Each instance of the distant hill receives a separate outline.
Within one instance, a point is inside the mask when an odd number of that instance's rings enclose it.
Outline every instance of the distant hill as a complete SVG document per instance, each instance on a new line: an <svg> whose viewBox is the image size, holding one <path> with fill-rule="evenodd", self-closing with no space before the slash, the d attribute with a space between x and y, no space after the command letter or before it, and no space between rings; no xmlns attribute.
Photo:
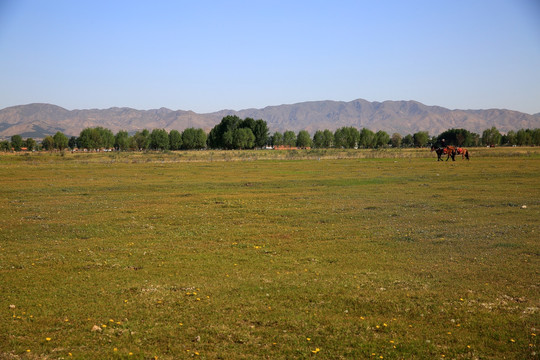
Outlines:
<svg viewBox="0 0 540 360"><path fill-rule="evenodd" d="M249 117L266 120L271 132L289 130L297 131L305 129L312 133L320 129L334 130L344 126L353 126L360 129L365 127L374 131L383 130L390 134L396 132L404 135L426 130L431 135L437 135L448 129L455 128L462 128L481 134L483 130L494 126L502 132L530 128L540 128L540 114L531 115L515 111L499 109L479 110L451 110L437 106L428 106L415 101L395 101L373 102L360 99L349 102L331 101L317 101L266 107L262 109L224 110L215 113L199 114L191 111L173 110L165 108L150 110L138 110L130 108L91 109L83 110L67 110L59 106L48 104L31 104L10 107L0 110L0 137L6 138L19 133L23 137L42 138L60 131L69 136L78 135L83 128L101 126L113 131L126 130L131 133L143 129L163 128L167 130L176 129L181 131L189 127L201 128L208 131L218 123L225 115L237 115L242 118Z"/></svg>

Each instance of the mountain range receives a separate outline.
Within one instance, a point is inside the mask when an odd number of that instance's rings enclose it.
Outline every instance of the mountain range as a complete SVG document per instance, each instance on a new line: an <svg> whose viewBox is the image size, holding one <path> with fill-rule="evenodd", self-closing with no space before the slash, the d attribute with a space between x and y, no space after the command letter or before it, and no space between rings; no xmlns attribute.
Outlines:
<svg viewBox="0 0 540 360"><path fill-rule="evenodd" d="M78 136L83 128L101 126L113 131L126 130L133 134L136 130L162 128L168 131L175 129L181 131L189 127L200 128L208 131L221 121L224 116L235 115L244 118L265 119L271 132L290 130L294 131L307 130L312 134L317 130L329 129L333 131L344 126L352 126L360 129L365 127L374 131L383 130L390 134L397 132L404 135L426 130L431 135L437 135L448 129L461 128L480 134L485 130L494 126L503 133L513 130L531 128L540 128L540 113L533 115L505 109L473 110L452 110L438 106L428 106L416 101L395 101L371 102L361 99L348 102L336 101L315 101L267 107L261 109L223 110L213 113L199 114L192 111L172 110L165 108L149 110L138 110L131 108L121 108L74 110L67 110L57 105L38 103L8 107L0 110L0 137L6 138L19 133L23 138L30 137L39 139L60 131L69 136Z"/></svg>

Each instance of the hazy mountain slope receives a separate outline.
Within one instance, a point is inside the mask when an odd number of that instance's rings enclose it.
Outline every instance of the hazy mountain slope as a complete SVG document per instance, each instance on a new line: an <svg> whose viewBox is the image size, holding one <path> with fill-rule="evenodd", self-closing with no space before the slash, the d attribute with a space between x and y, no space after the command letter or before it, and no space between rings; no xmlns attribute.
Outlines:
<svg viewBox="0 0 540 360"><path fill-rule="evenodd" d="M321 101L268 107L261 109L252 109L244 110L237 112L242 118L247 116L265 119L272 129L280 130L289 129L299 130L306 129L312 132L318 129L334 129L344 126L366 127L374 131L383 130L389 133L397 132L403 134L414 133L418 131L428 131L433 136L451 128L463 128L478 133L493 126L504 132L515 129L540 127L540 117L514 111L494 109L490 110L451 110L437 106L427 106L415 101L396 101L374 102L359 99L349 102Z"/></svg>
<svg viewBox="0 0 540 360"><path fill-rule="evenodd" d="M167 130L176 129L181 131L189 127L201 128L208 131L227 115L237 115L242 118L249 117L266 120L271 132L289 130L297 131L305 129L312 133L320 128L333 130L344 126L365 127L374 131L383 130L389 133L411 134L420 131L427 131L433 136L451 128L463 128L480 134L483 130L495 126L502 132L527 128L540 128L540 114L531 115L515 111L498 109L480 110L451 110L437 106L427 106L415 101L396 101L374 102L359 99L350 102L330 101L315 101L275 106L269 106L262 109L247 109L239 111L227 110L206 114L198 114L191 111L173 110L164 108L149 110L138 110L130 108L92 109L70 111L55 105L47 104L33 104L10 107L0 110L0 137L7 137L17 134L27 137L41 138L61 130L67 135L78 135L83 128L101 126L116 132L123 129L132 132L143 129L163 128Z"/></svg>

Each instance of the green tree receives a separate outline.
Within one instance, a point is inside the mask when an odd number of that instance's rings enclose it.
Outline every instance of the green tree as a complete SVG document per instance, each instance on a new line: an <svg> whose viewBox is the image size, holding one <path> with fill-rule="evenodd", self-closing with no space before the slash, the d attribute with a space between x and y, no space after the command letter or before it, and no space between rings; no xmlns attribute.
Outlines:
<svg viewBox="0 0 540 360"><path fill-rule="evenodd" d="M405 147L411 147L414 145L414 141L413 136L414 135L408 134L402 139L402 146Z"/></svg>
<svg viewBox="0 0 540 360"><path fill-rule="evenodd" d="M101 127L97 127L96 129L99 133L99 135L101 139L101 144L100 144L102 148L110 149L114 147L115 137L111 130Z"/></svg>
<svg viewBox="0 0 540 360"><path fill-rule="evenodd" d="M127 131L121 130L120 131L119 130L115 136L115 138L114 147L118 150L124 151L129 149L129 144L130 146L129 139L129 135Z"/></svg>
<svg viewBox="0 0 540 360"><path fill-rule="evenodd" d="M271 142L273 146L279 146L283 145L283 134L279 132L275 132L272 136L272 142Z"/></svg>
<svg viewBox="0 0 540 360"><path fill-rule="evenodd" d="M425 147L428 142L429 138L429 136L428 132L424 131L420 131L414 134L413 133L413 138L414 146L419 147Z"/></svg>
<svg viewBox="0 0 540 360"><path fill-rule="evenodd" d="M22 135L13 135L11 138L11 145L15 152L16 151L20 151L23 146L23 140L21 136Z"/></svg>
<svg viewBox="0 0 540 360"><path fill-rule="evenodd" d="M375 133L369 129L365 128L362 128L360 132L359 141L359 146L363 148L373 148L375 145Z"/></svg>
<svg viewBox="0 0 540 360"><path fill-rule="evenodd" d="M133 141L131 143L130 148L132 148L136 150L144 150L148 149L150 142L150 134L148 130L144 128L144 130L136 132L133 137Z"/></svg>
<svg viewBox="0 0 540 360"><path fill-rule="evenodd" d="M480 135L476 133L472 133L471 144L471 146L479 146L481 142L480 139Z"/></svg>
<svg viewBox="0 0 540 360"><path fill-rule="evenodd" d="M128 140L128 148L133 151L138 151L139 149L135 136L130 136Z"/></svg>
<svg viewBox="0 0 540 360"><path fill-rule="evenodd" d="M502 137L502 143L506 145L512 146L517 144L516 132L514 130L510 130L506 135Z"/></svg>
<svg viewBox="0 0 540 360"><path fill-rule="evenodd" d="M50 151L54 149L55 145L55 144L54 140L52 136L46 136L42 141L42 145L43 149Z"/></svg>
<svg viewBox="0 0 540 360"><path fill-rule="evenodd" d="M340 148L356 148L360 139L360 133L356 128L352 127L343 127L336 130L334 134L334 141L335 147Z"/></svg>
<svg viewBox="0 0 540 360"><path fill-rule="evenodd" d="M228 149L233 149L235 145L234 144L234 133L236 130L237 129L232 130L232 129L227 131L223 134L222 139L223 148Z"/></svg>
<svg viewBox="0 0 540 360"><path fill-rule="evenodd" d="M255 121L253 118L247 117L238 124L238 128L247 128L253 131L253 130L255 126Z"/></svg>
<svg viewBox="0 0 540 360"><path fill-rule="evenodd" d="M229 115L222 118L221 122L212 128L208 136L207 142L209 147L217 149L219 148L226 149L233 149L233 138L234 130L236 130L242 122L242 121L238 116L234 115Z"/></svg>
<svg viewBox="0 0 540 360"><path fill-rule="evenodd" d="M302 130L298 132L297 137L296 146L300 148L304 148L311 147L312 143L312 141L309 133L305 130Z"/></svg>
<svg viewBox="0 0 540 360"><path fill-rule="evenodd" d="M391 137L391 138L390 142L393 148L400 148L402 143L402 136L398 133L393 133Z"/></svg>
<svg viewBox="0 0 540 360"><path fill-rule="evenodd" d="M538 128L534 129L533 129L531 133L532 141L532 145L537 146L539 146L540 144L540 129Z"/></svg>
<svg viewBox="0 0 540 360"><path fill-rule="evenodd" d="M492 146L499 145L501 141L502 137L502 136L498 130L493 126L492 128L484 130L482 134L482 144L486 146Z"/></svg>
<svg viewBox="0 0 540 360"><path fill-rule="evenodd" d="M324 139L324 143L323 143L325 148L330 148L334 146L334 135L330 130L326 129L323 132Z"/></svg>
<svg viewBox="0 0 540 360"><path fill-rule="evenodd" d="M233 148L240 149L250 149L254 147L255 143L255 137L253 133L250 128L246 127L247 128L239 128L233 131Z"/></svg>
<svg viewBox="0 0 540 360"><path fill-rule="evenodd" d="M260 148L264 147L267 143L268 142L269 130L266 121L262 120L263 119L259 119L255 121L254 129L253 127L252 131L255 138L255 147L259 147Z"/></svg>
<svg viewBox="0 0 540 360"><path fill-rule="evenodd" d="M115 137L111 130L101 127L97 127L93 128L87 128L82 130L79 136L78 141L81 148L91 149L110 148L114 146Z"/></svg>
<svg viewBox="0 0 540 360"><path fill-rule="evenodd" d="M150 149L159 150L168 150L169 148L169 137L167 131L163 129L153 129L153 130L150 135Z"/></svg>
<svg viewBox="0 0 540 360"><path fill-rule="evenodd" d="M171 150L180 150L182 146L182 134L177 130L172 129L169 133L169 145Z"/></svg>
<svg viewBox="0 0 540 360"><path fill-rule="evenodd" d="M223 118L220 123L213 128L208 135L207 143L210 148L220 148L227 149L240 148L239 144L242 144L241 148L245 148L246 144L244 140L251 138L246 131L240 133L235 130L240 129L249 129L254 137L253 145L249 145L249 148L258 147L262 147L268 142L268 128L266 123L263 119L255 120L249 117L242 120L237 115L230 115Z"/></svg>
<svg viewBox="0 0 540 360"><path fill-rule="evenodd" d="M71 136L68 142L68 146L70 149L74 149L78 147L78 142L77 144L78 138L74 136Z"/></svg>
<svg viewBox="0 0 540 360"><path fill-rule="evenodd" d="M2 151L6 152L11 150L11 146L9 142L10 141L5 140L4 141L0 141L0 151Z"/></svg>
<svg viewBox="0 0 540 360"><path fill-rule="evenodd" d="M283 144L286 146L294 147L296 144L296 134L292 131L288 130L290 131L285 131L283 135Z"/></svg>
<svg viewBox="0 0 540 360"><path fill-rule="evenodd" d="M198 149L202 149L206 146L207 140L207 136L203 129L188 128L183 131L182 136L182 148L187 150Z"/></svg>
<svg viewBox="0 0 540 360"><path fill-rule="evenodd" d="M522 146L527 146L531 145L532 141L532 138L530 130L520 129L516 134L516 141L517 145Z"/></svg>
<svg viewBox="0 0 540 360"><path fill-rule="evenodd" d="M24 141L24 146L29 150L27 151L32 151L36 149L37 145L36 141L32 138L27 138L25 142Z"/></svg>
<svg viewBox="0 0 540 360"><path fill-rule="evenodd" d="M206 148L207 140L207 135L206 133L203 129L199 128L197 130L196 128L195 141L195 148L198 149L202 149Z"/></svg>
<svg viewBox="0 0 540 360"><path fill-rule="evenodd" d="M322 130L317 130L314 135L313 138L313 146L316 148L324 148L324 134Z"/></svg>
<svg viewBox="0 0 540 360"><path fill-rule="evenodd" d="M99 148L99 144L100 140L98 130L97 132L95 128L84 128L79 135L79 139L80 147L86 149L95 149ZM46 149L48 149L44 141L42 146Z"/></svg>
<svg viewBox="0 0 540 360"><path fill-rule="evenodd" d="M390 141L390 137L385 131L379 130L375 135L375 146L378 148L382 147L386 147L389 143Z"/></svg>
<svg viewBox="0 0 540 360"><path fill-rule="evenodd" d="M474 146L474 140L476 134L472 133L465 129L449 129L436 137L435 143L441 143L444 138L447 145L462 146Z"/></svg>
<svg viewBox="0 0 540 360"><path fill-rule="evenodd" d="M53 137L55 145L55 148L59 150L63 150L67 148L68 146L69 139L68 138L66 135L59 131L53 136Z"/></svg>

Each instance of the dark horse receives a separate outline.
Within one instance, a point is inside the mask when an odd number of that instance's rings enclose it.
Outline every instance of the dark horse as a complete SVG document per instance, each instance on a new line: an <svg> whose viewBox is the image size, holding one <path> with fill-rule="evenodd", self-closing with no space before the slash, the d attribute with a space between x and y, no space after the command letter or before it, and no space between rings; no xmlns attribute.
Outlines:
<svg viewBox="0 0 540 360"><path fill-rule="evenodd" d="M454 162L455 160L456 151L455 147L451 146L443 147L435 147L435 145L431 145L431 151L435 151L438 157L438 161L442 161L442 155L447 153L447 157L446 162L451 157Z"/></svg>

